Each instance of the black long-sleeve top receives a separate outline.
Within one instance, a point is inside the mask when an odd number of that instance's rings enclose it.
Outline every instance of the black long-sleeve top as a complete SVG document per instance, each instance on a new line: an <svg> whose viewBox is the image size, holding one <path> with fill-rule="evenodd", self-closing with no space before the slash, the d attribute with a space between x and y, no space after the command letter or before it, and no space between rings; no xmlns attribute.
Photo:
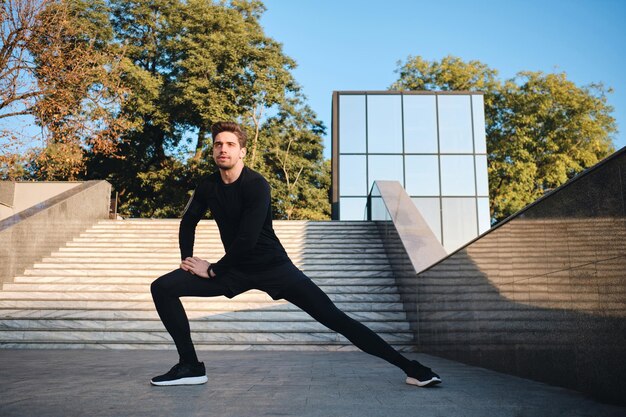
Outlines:
<svg viewBox="0 0 626 417"><path fill-rule="evenodd" d="M182 260L193 255L196 226L210 208L217 225L226 254L210 267L217 276L233 267L246 271L251 271L280 264L289 261L287 254L273 230L270 197L270 186L262 175L244 166L238 179L230 184L224 184L218 171L202 180L195 190L182 216L179 231L179 244Z"/></svg>

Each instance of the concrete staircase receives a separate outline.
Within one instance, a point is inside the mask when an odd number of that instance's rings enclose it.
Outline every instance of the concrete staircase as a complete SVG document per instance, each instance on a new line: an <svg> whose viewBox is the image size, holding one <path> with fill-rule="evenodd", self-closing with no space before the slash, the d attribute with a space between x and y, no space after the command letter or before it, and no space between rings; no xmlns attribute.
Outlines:
<svg viewBox="0 0 626 417"><path fill-rule="evenodd" d="M157 277L179 266L179 253L177 240L178 220L113 220L102 221L28 269L11 283L4 284L0 296L0 348L80 348L173 349L173 344L157 316L150 295L149 285ZM277 221L274 228L293 261L323 289L343 311L372 329L399 350L410 351L414 348L413 338L384 248L374 223L362 222L325 222ZM249 349L264 350L322 350L355 349L347 340L311 319L308 315L283 300L275 301L262 292L253 290L229 300L224 297L182 299L191 322L193 340L199 350ZM196 232L195 255L212 260L219 259L224 253L215 222L202 220Z"/></svg>

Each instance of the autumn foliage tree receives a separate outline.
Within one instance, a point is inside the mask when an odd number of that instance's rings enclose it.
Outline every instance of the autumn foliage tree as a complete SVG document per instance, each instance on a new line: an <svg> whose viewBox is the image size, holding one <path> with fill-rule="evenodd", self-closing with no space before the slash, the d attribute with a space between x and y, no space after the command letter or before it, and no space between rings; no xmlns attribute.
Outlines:
<svg viewBox="0 0 626 417"><path fill-rule="evenodd" d="M12 119L29 118L40 128L37 135L43 138L44 145L38 149L25 149L31 163L30 176L42 179L77 179L84 171L84 151L110 155L115 154L121 135L131 123L120 115L119 110L129 91L121 83L120 73L125 60L119 50L108 43L111 37L104 3L99 1L7 0L2 5L2 31L3 43L0 61L0 119L6 127ZM12 144L15 151L3 154L4 176L9 177L18 172L25 174L24 170L16 170L15 143L21 140L25 145L33 139L26 134L19 138L14 129L5 128L0 134L5 151Z"/></svg>

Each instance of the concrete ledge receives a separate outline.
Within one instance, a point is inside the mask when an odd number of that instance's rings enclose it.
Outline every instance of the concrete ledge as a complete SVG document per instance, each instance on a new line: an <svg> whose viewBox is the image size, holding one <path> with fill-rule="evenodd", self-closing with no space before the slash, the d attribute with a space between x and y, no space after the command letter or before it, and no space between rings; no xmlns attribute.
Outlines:
<svg viewBox="0 0 626 417"><path fill-rule="evenodd" d="M88 181L71 189L0 221L0 279L1 283L12 282L15 275L22 273L26 268L38 259L54 250L83 231L97 220L108 218L111 186L107 181Z"/></svg>
<svg viewBox="0 0 626 417"><path fill-rule="evenodd" d="M84 183L85 182L79 181L0 181L0 221L63 193Z"/></svg>

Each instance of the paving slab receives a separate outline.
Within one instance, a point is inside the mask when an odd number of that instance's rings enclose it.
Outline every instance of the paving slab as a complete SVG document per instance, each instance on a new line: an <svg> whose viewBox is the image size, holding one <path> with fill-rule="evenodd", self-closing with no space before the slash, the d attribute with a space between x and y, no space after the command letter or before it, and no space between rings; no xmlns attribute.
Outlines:
<svg viewBox="0 0 626 417"><path fill-rule="evenodd" d="M626 416L626 408L597 402L581 393L432 356L420 354L406 354L431 367L442 376L444 383L434 388L416 388L405 384L403 372L379 359L360 352L203 351L198 353L206 365L209 381L206 385L186 387L154 387L149 384L149 378L168 370L178 358L175 351L129 350L0 350L0 417L147 416L300 416L339 417L480 416L558 416L577 417Z"/></svg>

